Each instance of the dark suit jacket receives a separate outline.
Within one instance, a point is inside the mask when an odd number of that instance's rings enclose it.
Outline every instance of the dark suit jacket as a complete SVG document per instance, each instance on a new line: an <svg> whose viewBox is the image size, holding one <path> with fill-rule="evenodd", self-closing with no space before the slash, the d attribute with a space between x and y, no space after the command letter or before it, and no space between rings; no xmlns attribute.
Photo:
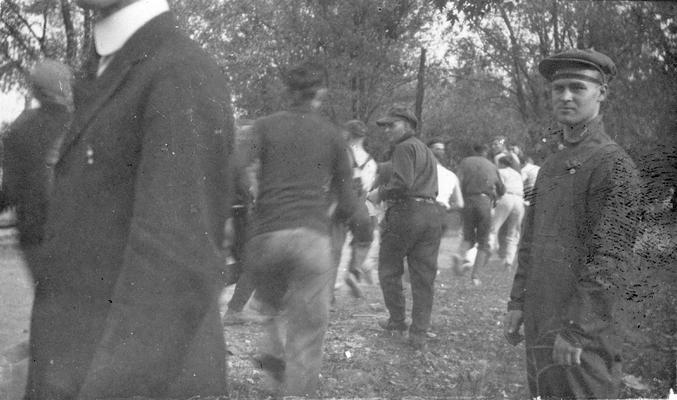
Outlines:
<svg viewBox="0 0 677 400"><path fill-rule="evenodd" d="M97 398L142 396L168 398L225 394L225 346L217 306L219 290L218 268L223 262L220 247L224 222L230 207L228 165L232 146L233 124L226 79L213 61L194 43L176 29L177 22L171 13L165 13L151 20L130 38L101 76L76 86L76 112L71 130L64 139L61 157L56 166L54 200L49 211L42 254L44 278L37 284L31 335L34 364L28 387L29 398Z"/></svg>
<svg viewBox="0 0 677 400"><path fill-rule="evenodd" d="M10 206L16 206L17 224L21 244L24 249L38 245L42 240L50 187L52 179L53 155L57 150L59 140L67 129L71 114L65 106L57 104L45 102L40 108L25 110L10 127L3 141L3 169L2 190L0 198L0 210Z"/></svg>

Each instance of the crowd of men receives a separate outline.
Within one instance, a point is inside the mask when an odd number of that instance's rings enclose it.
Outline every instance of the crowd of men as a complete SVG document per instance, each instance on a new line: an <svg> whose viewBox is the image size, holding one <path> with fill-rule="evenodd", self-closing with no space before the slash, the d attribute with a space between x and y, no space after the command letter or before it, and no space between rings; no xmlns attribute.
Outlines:
<svg viewBox="0 0 677 400"><path fill-rule="evenodd" d="M439 245L445 230L462 230L463 239L453 264L460 275L468 252L477 249L470 273L472 285L482 285L479 277L494 250L506 268L517 266L505 324L505 337L514 345L526 338L528 378L532 396L575 398L613 398L619 391L620 355L611 310L619 273L628 261L636 218L637 178L633 162L605 132L599 110L616 70L612 60L597 51L573 49L545 58L538 69L549 82L560 147L539 169L500 135L488 146L479 143L452 173L445 165L444 141L423 142L416 134L418 119L407 107L394 106L377 120L391 145L389 161L377 164L363 146L369 130L364 121L352 120L338 126L317 112L326 96L324 68L309 61L286 69L284 76L288 108L253 121L236 141L227 81L212 58L177 29L177 23L165 0L78 0L79 5L95 11L94 37L97 54L87 64L84 78L75 82L68 68L52 61L39 63L29 76L40 109L26 112L11 128L5 140L3 203L17 206L21 242L35 286L29 345L29 372L25 399L182 398L227 395L226 350L218 300L224 281L238 284L228 312L237 314L253 293L265 318L265 338L256 357L258 366L271 376L275 394L312 396L318 388L323 345L340 254L347 232L351 232L351 259L345 281L355 296L360 296L359 281L372 279L362 265L377 230L380 237L378 279L389 318L378 323L384 330L404 335L416 349L425 349L431 322ZM412 316L407 319L403 283L406 261L412 289ZM461 209L462 227L452 226L447 214ZM235 260L224 274L227 253ZM378 209L385 210L378 230Z"/></svg>

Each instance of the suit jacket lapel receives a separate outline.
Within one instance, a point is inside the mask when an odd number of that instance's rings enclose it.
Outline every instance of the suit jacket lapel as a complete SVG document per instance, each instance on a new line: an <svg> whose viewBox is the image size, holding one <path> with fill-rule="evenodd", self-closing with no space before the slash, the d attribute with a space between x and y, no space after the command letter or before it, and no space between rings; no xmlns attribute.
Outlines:
<svg viewBox="0 0 677 400"><path fill-rule="evenodd" d="M76 107L74 120L69 131L64 138L59 159L63 158L70 148L82 134L91 121L98 113L125 80L133 65L145 58L151 57L153 53L159 46L167 31L172 29L176 26L175 19L171 13L167 12L162 14L150 21L135 33L116 54L108 67L101 76L83 80L77 83L74 90Z"/></svg>

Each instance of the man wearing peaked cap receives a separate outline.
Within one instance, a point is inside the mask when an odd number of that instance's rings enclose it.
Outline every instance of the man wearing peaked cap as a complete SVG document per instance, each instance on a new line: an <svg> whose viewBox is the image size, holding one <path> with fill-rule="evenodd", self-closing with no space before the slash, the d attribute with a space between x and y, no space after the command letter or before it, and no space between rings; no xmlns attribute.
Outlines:
<svg viewBox="0 0 677 400"><path fill-rule="evenodd" d="M388 182L379 192L380 197L388 202L382 233L378 272L385 303L391 316L379 325L386 330L402 333L408 329L405 320L405 300L402 282L404 264L403 259L407 257L412 289L412 321L409 331L409 342L417 349L424 349L430 323L433 300L433 287L437 269L437 260L442 230L443 217L435 200L438 192L437 163L433 152L413 134L418 121L411 111L405 107L395 106L390 109L386 115L378 120L377 124L384 127L387 138L394 146L392 154L392 173Z"/></svg>
<svg viewBox="0 0 677 400"><path fill-rule="evenodd" d="M616 73L615 65L609 57L594 50L571 49L547 58L539 63L539 70L549 82L554 115L562 130L558 133L564 149L548 157L541 169L535 185L532 206L527 210L516 271L503 332L510 343L518 344L522 337L518 330L523 323L526 342L528 379L532 397L553 398L617 398L619 394L621 366L621 342L614 329L613 303L623 281L619 277L630 261L637 220L639 186L636 168L626 152L606 134L600 113L600 104L607 99L608 83Z"/></svg>

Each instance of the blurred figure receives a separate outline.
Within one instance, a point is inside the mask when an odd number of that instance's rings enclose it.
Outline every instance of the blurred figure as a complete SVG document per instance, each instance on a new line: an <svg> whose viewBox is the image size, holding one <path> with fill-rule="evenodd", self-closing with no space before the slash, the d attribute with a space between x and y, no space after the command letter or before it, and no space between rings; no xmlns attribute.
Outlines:
<svg viewBox="0 0 677 400"><path fill-rule="evenodd" d="M375 226L377 210L375 205L367 200L367 194L373 187L376 179L377 165L374 159L364 148L364 144L367 134L367 126L361 120L350 120L344 124L344 129L347 134L348 150L352 165L353 175L353 187L360 203L366 206L372 225L372 230ZM365 259L369 250L371 242L359 243L353 238L350 244L351 253L345 281L354 297L363 297L358 284L364 277L367 282L371 282L370 272L363 269Z"/></svg>
<svg viewBox="0 0 677 400"><path fill-rule="evenodd" d="M521 161L516 153L510 150L507 146L507 140L505 136L499 135L494 137L491 143L491 150L492 160L494 164L498 167L498 161L502 158L507 157L509 163L512 168L519 172L521 165Z"/></svg>
<svg viewBox="0 0 677 400"><path fill-rule="evenodd" d="M508 159L505 157L499 159L499 172L502 181L505 187L505 193L497 200L492 217L492 225L490 237L492 250L498 248L498 255L502 264L506 269L510 270L514 261L520 236L521 223L524 216L524 195L522 179L521 175L511 167ZM505 240L498 240L498 233L501 228L505 228Z"/></svg>
<svg viewBox="0 0 677 400"><path fill-rule="evenodd" d="M15 206L17 215L17 228L19 232L19 243L27 262L28 267L35 281L42 279L34 259L36 251L44 238L44 226L47 215L48 202L52 188L54 168L63 136L69 126L73 110L72 87L73 76L69 67L54 60L44 60L31 69L28 76L31 92L39 104L38 108L25 110L9 128L3 141L4 152L3 169L3 185L0 200L0 208Z"/></svg>
<svg viewBox="0 0 677 400"><path fill-rule="evenodd" d="M253 276L244 272L244 250L246 242L247 230L251 217L251 212L255 199L255 194L257 189L256 174L258 174L258 160L250 165L245 165L245 160L241 159L241 152L237 151L234 156L235 160L233 169L234 177L234 199L232 207L232 217L226 221L226 242L225 247L229 256L224 274L224 282L225 286L236 284L233 294L227 305L227 309L223 318L224 325L231 325L258 321L250 316L243 315L243 310L254 290ZM251 138L253 121L247 121L235 130L236 148L241 149Z"/></svg>
<svg viewBox="0 0 677 400"><path fill-rule="evenodd" d="M38 262L45 277L37 283L31 324L31 370L26 399L79 399L143 397L178 398L226 395L226 351L218 308L224 222L230 208L229 159L232 146L233 122L226 80L214 61L196 44L176 29L178 24L164 0L79 0L78 4L95 12L94 39L99 59L91 62L96 72L76 84L74 121L64 140L56 166L54 188Z"/></svg>
<svg viewBox="0 0 677 400"><path fill-rule="evenodd" d="M489 240L492 221L492 209L497 199L505 193L505 188L497 168L487 159L488 149L486 145L478 144L473 147L475 154L462 160L457 171L464 199L463 224L464 239L460 246L458 253L453 256L452 267L457 274L461 274L460 264L466 257L466 253L477 244L477 252L471 274L471 281L476 286L482 285L477 273L486 266L490 255L490 245Z"/></svg>
<svg viewBox="0 0 677 400"><path fill-rule="evenodd" d="M352 172L345 141L336 127L317 113L326 92L323 83L324 72L317 64L305 63L289 70L285 77L290 103L289 109L257 120L254 124L252 141L248 148L246 160L260 159L259 190L245 253L245 272L254 276L256 295L265 308L276 313L265 325L266 333L256 362L272 378L276 395L313 396L318 388L324 337L328 320L333 273L329 232L332 202L338 199L335 214L338 219L348 221L358 242L371 240L371 226L367 212L355 214L361 210L352 186Z"/></svg>
<svg viewBox="0 0 677 400"><path fill-rule="evenodd" d="M57 159L62 138L68 128L72 114L72 72L68 66L53 60L44 60L33 67L28 74L28 80L33 97L40 103L38 108L25 110L9 128L4 138L3 185L0 194L0 208L15 207L19 237L19 245L34 283L44 285L45 276L38 261L38 252L44 237L44 227L53 181L53 169ZM14 345L8 352L0 353L0 370L13 371L15 378L21 377L21 386L16 388L16 398L20 398L25 387L26 367L30 368L31 374L36 374L36 364L25 362L30 352L30 343L25 342ZM6 361L10 365L1 365Z"/></svg>
<svg viewBox="0 0 677 400"><path fill-rule="evenodd" d="M632 251L638 220L639 180L635 165L625 151L606 134L600 111L601 104L608 96L608 83L616 73L616 67L609 57L594 50L570 49L542 60L538 70L550 82L552 106L557 121L562 129L557 133L565 148L547 158L539 173L533 205L528 208L516 272L504 325L505 338L514 345L523 340L519 330L523 323L526 342L527 374L531 397L581 399L619 398L622 372L621 365L622 340L616 332L614 317L614 299L623 293L624 272L633 258Z"/></svg>
<svg viewBox="0 0 677 400"><path fill-rule="evenodd" d="M444 142L439 139L433 139L428 142L429 147L437 159L437 167L438 189L436 200L438 204L442 207L445 216L442 227L444 235L450 231L452 218L450 217L450 213L455 212L463 208L464 203L460 187L460 183L456 175L444 166L444 161L446 158L446 150ZM461 227L452 227L455 229Z"/></svg>
<svg viewBox="0 0 677 400"><path fill-rule="evenodd" d="M533 199L534 195L533 191L536 181L540 167L534 164L532 157L526 156L524 164L521 170L521 175L523 183L525 205L530 205Z"/></svg>
<svg viewBox="0 0 677 400"><path fill-rule="evenodd" d="M437 271L437 261L441 237L442 218L435 199L437 192L437 175L436 160L430 149L415 136L415 130L418 120L408 108L395 106L390 111L376 123L384 128L386 135L393 146L392 159L392 172L387 184L371 197L374 202L384 198L388 203L382 234L379 257L379 279L385 303L390 315L388 320L378 323L384 330L402 333L409 329L409 342L417 349L421 350L425 348L432 313L434 284ZM402 281L405 257L407 261L412 290L412 324L408 328L405 320L406 312Z"/></svg>

